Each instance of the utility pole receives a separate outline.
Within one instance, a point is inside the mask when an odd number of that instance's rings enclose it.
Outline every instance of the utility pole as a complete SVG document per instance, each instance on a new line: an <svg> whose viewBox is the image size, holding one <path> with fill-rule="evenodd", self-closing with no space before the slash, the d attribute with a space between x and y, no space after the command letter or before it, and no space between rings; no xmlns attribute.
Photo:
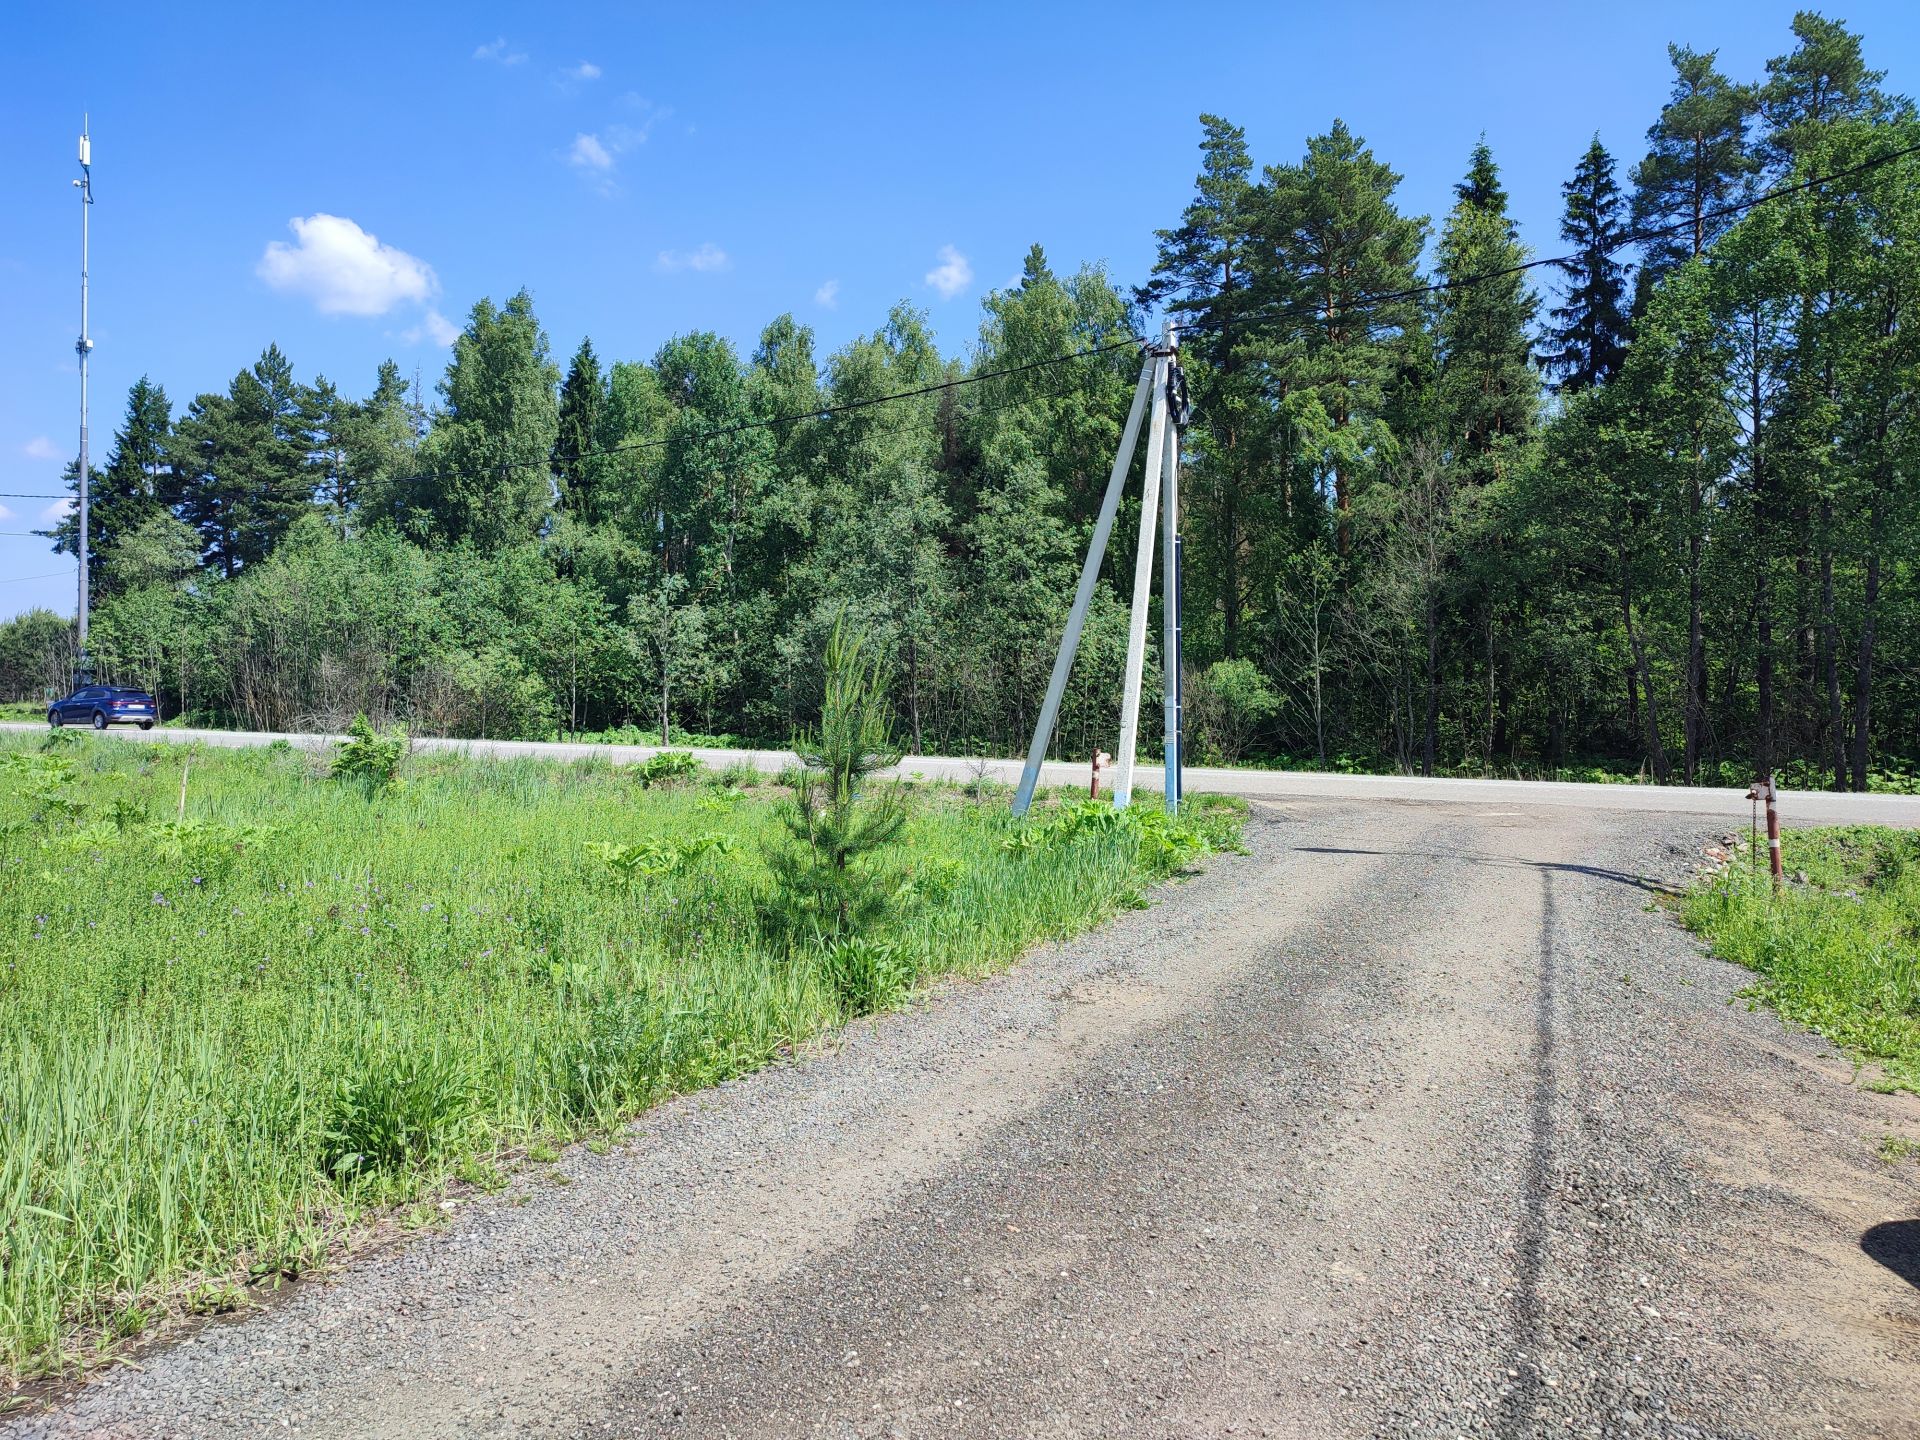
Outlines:
<svg viewBox="0 0 1920 1440"><path fill-rule="evenodd" d="M91 682L91 665L88 646L90 584L89 577L89 447L88 376L90 352L94 345L89 336L89 265L90 211L93 200L90 181L90 123L83 117L83 131L78 143L78 158L82 174L73 183L81 192L82 214L81 317L80 334L76 344L80 378L80 414L78 472L77 535L78 582L76 683L83 684Z"/></svg>
<svg viewBox="0 0 1920 1440"><path fill-rule="evenodd" d="M1163 659L1166 739L1165 792L1169 813L1177 809L1180 792L1180 567L1177 500L1179 431L1191 417L1184 382L1179 370L1174 326L1167 324L1159 344L1147 347L1136 390L1029 749L1012 809L1017 817L1029 808L1060 705L1144 419L1149 433L1143 472L1141 524L1132 595L1119 745L1115 756L1114 805L1130 805L1139 719L1156 528L1163 523L1166 531L1163 558Z"/></svg>

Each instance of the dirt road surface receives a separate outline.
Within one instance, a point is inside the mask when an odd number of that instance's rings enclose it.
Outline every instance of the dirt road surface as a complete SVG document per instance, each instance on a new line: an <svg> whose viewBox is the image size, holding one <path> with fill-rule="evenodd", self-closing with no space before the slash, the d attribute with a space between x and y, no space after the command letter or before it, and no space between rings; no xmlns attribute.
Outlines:
<svg viewBox="0 0 1920 1440"><path fill-rule="evenodd" d="M1256 804L1249 847L1092 935L1039 951L1004 976L949 985L796 1061L650 1112L605 1156L579 1149L455 1210L443 1229L293 1288L263 1314L210 1326L94 1381L59 1412L14 1422L9 1437L453 1437L1920 1436L1920 1166L1876 1158L1883 1134L1920 1135L1920 1104L1863 1090L1824 1044L1733 998L1746 977L1704 956L1659 907L1659 886L1689 878L1705 844L1746 819L1486 804L1320 798Z"/></svg>

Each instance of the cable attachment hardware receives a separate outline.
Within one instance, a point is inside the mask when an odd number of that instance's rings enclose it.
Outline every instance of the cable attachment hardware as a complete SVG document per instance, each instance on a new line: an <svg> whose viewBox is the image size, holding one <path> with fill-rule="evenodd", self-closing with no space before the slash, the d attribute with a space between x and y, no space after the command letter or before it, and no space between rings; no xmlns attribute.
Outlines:
<svg viewBox="0 0 1920 1440"><path fill-rule="evenodd" d="M1188 387L1183 367L1176 362L1169 365L1166 383L1166 398L1169 418L1176 427L1184 429L1189 426L1192 415L1192 406Z"/></svg>

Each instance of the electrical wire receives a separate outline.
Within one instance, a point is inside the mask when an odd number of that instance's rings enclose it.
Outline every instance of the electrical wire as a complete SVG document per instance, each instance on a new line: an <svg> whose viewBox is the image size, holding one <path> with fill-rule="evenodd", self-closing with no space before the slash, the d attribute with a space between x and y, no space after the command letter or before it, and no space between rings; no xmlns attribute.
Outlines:
<svg viewBox="0 0 1920 1440"><path fill-rule="evenodd" d="M77 568L58 572L47 572L43 574L26 576L8 577L0 580L0 584L21 582L51 578L73 578L77 573Z"/></svg>

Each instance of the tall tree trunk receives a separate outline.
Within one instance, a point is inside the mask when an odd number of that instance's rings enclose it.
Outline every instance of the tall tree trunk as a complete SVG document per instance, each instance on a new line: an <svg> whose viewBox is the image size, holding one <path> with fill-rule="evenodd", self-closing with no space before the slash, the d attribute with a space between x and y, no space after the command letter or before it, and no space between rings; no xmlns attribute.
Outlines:
<svg viewBox="0 0 1920 1440"><path fill-rule="evenodd" d="M1683 717L1684 773L1686 784L1697 782L1703 724L1706 678L1702 619L1703 491L1697 462L1689 494L1690 528L1688 543L1688 630Z"/></svg>
<svg viewBox="0 0 1920 1440"><path fill-rule="evenodd" d="M1828 497L1821 501L1820 604L1820 659L1825 679L1827 707L1827 734L1833 766L1832 789L1843 792L1848 789L1849 767L1845 713L1839 674L1838 649L1838 628L1835 613L1833 573L1833 551L1831 538L1832 502Z"/></svg>
<svg viewBox="0 0 1920 1440"><path fill-rule="evenodd" d="M1439 705L1437 607L1432 591L1428 591L1426 605L1426 624L1427 646L1425 673L1425 707L1422 747L1422 773L1427 776L1433 776L1436 763L1438 709Z"/></svg>
<svg viewBox="0 0 1920 1440"><path fill-rule="evenodd" d="M1757 305L1751 321L1754 359L1751 372L1750 401L1752 421L1751 462L1757 526L1755 606L1756 614L1756 673L1758 693L1758 711L1755 749L1757 774L1762 777L1771 776L1774 764L1775 710L1773 611L1770 557L1773 543L1771 531L1773 517L1762 448L1762 384L1759 361L1762 320Z"/></svg>
<svg viewBox="0 0 1920 1440"><path fill-rule="evenodd" d="M1851 762L1853 790L1864 793L1867 789L1872 685L1884 518L1884 492L1877 487L1869 511L1867 552L1861 628L1856 668Z"/></svg>
<svg viewBox="0 0 1920 1440"><path fill-rule="evenodd" d="M1622 611L1635 671L1645 696L1646 727L1645 738L1648 759L1657 783L1667 784L1671 776L1670 763L1660 732L1656 694L1652 684L1643 640L1635 622L1631 586L1624 583L1621 590Z"/></svg>

